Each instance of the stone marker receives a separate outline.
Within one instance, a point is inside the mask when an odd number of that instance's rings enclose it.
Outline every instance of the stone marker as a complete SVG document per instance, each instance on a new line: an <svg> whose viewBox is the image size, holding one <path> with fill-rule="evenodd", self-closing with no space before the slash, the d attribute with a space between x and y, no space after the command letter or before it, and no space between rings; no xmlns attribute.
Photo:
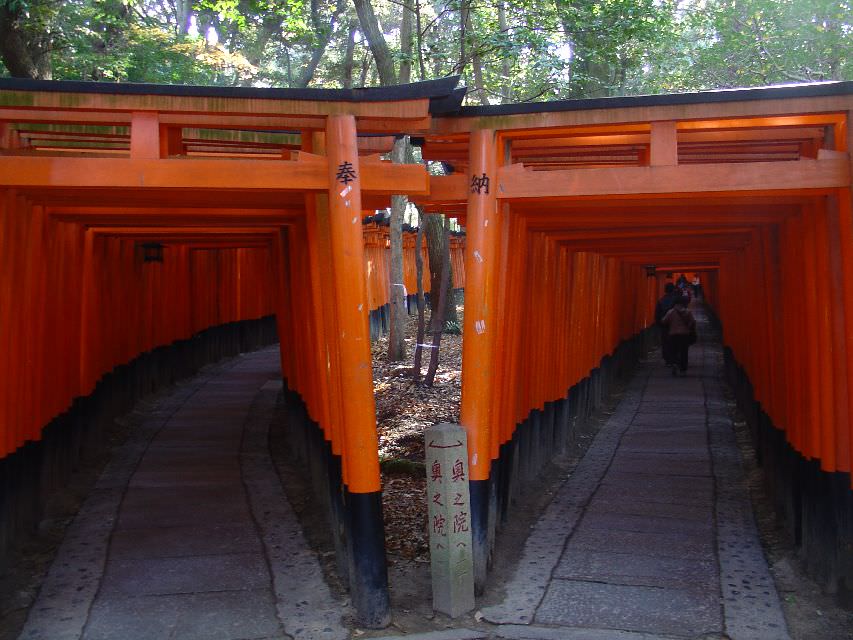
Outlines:
<svg viewBox="0 0 853 640"><path fill-rule="evenodd" d="M475 608L474 589L471 522L469 491L467 434L459 425L443 423L426 430L425 437L427 492L433 601L433 609L454 618Z"/></svg>

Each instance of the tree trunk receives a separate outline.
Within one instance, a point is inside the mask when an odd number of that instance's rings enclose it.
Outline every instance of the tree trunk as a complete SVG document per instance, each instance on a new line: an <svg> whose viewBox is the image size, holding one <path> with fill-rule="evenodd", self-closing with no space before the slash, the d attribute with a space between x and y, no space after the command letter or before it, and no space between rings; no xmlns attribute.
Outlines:
<svg viewBox="0 0 853 640"><path fill-rule="evenodd" d="M422 251L423 244L424 224L424 215L418 206L418 229L416 238L415 251L417 287L417 304L418 310L417 333L413 372L413 381L416 383L420 382L422 362L422 354L425 335L425 301L423 283L423 275L424 267Z"/></svg>
<svg viewBox="0 0 853 640"><path fill-rule="evenodd" d="M407 204L407 197L394 195L392 201L389 239L391 251L390 260L390 274L391 280L390 295L391 327L389 339L388 357L389 361L398 361L406 358L404 334L406 316L405 303L405 289L403 285L402 220ZM363 33L373 54L381 84L387 86L396 84L400 81L408 82L411 71L411 62L401 64L401 76L397 76L392 55L369 0L353 0ZM412 42L412 9L404 4L401 28L402 47L404 54L404 59L410 57ZM409 139L404 137L396 141L391 156L394 163L404 163L409 155ZM409 56L405 55L408 46Z"/></svg>
<svg viewBox="0 0 853 640"><path fill-rule="evenodd" d="M502 66L501 95L501 103L506 104L512 102L512 95L511 72L509 58L505 54L502 58ZM498 10L499 28L502 34L506 35L508 31L508 27L506 19L506 14L505 3L501 0L498 5Z"/></svg>
<svg viewBox="0 0 853 640"><path fill-rule="evenodd" d="M475 92L481 105L490 105L485 87L483 75L483 67L482 60L475 46L472 46L472 69L474 80Z"/></svg>
<svg viewBox="0 0 853 640"><path fill-rule="evenodd" d="M555 5L560 16L564 32L571 43L574 53L570 68L574 83L571 87L571 97L581 97L588 98L609 96L612 75L612 70L610 65L597 59L594 49L596 35L584 32L584 25L578 24L576 18L572 18L562 10L562 1L555 0ZM589 11L589 0L584 0L574 5L576 9L581 9L585 12ZM579 78L577 71L583 72Z"/></svg>
<svg viewBox="0 0 853 640"><path fill-rule="evenodd" d="M413 19L414 15L411 3L414 0L405 0L402 7L402 15L400 35L401 45L401 59L399 73L399 83L403 84L410 82L411 78L412 65L413 31Z"/></svg>
<svg viewBox="0 0 853 640"><path fill-rule="evenodd" d="M25 26L25 18L19 5L13 10L8 2L3 2L0 6L0 56L12 77L39 79L51 79L52 75L48 37L47 33L27 33Z"/></svg>
<svg viewBox="0 0 853 640"><path fill-rule="evenodd" d="M449 236L445 235L443 216L439 214L426 214L424 223L430 266L430 304L431 312L430 325L431 327L440 304L440 291L446 264L450 277L449 293L448 298L453 298L452 293L452 268L449 258ZM450 300L444 306L444 312L442 316L441 326L445 327L448 322L459 322L454 300Z"/></svg>
<svg viewBox="0 0 853 640"><path fill-rule="evenodd" d="M426 385L432 387L438 365L440 345L444 327L441 319L444 315L450 287L450 269L445 267L443 277L440 285L438 309L433 314L431 330L432 336L432 346L430 356L430 363L425 381ZM445 218L443 231L444 237L444 253L442 261L448 268L450 263L449 256L449 219Z"/></svg>
<svg viewBox="0 0 853 640"><path fill-rule="evenodd" d="M311 81L331 39L334 32L337 19L345 7L343 0L338 0L336 6L329 19L328 25L322 23L317 2L312 2L312 22L315 40L310 59L293 86L300 88L306 88Z"/></svg>
<svg viewBox="0 0 853 640"><path fill-rule="evenodd" d="M366 84L371 64L371 57L365 52L362 62L360 73L360 77L359 86L363 88Z"/></svg>
<svg viewBox="0 0 853 640"><path fill-rule="evenodd" d="M190 19L192 15L192 10L193 0L175 0L175 9L176 25L179 35L187 35L190 24Z"/></svg>
<svg viewBox="0 0 853 640"><path fill-rule="evenodd" d="M388 360L393 362L402 360L406 358L405 334L406 308L406 290L404 284L402 240L402 220L408 201L406 196L392 194L389 238L390 249L390 329L388 351ZM395 142L391 155L392 163L404 163L407 154L408 140L405 136Z"/></svg>
<svg viewBox="0 0 853 640"><path fill-rule="evenodd" d="M460 29L459 46L459 61L457 67L458 73L463 74L468 61L467 60L466 42L467 34L467 27L469 23L468 17L470 10L469 0L461 0L459 7L459 25Z"/></svg>
<svg viewBox="0 0 853 640"><path fill-rule="evenodd" d="M351 89L353 86L354 56L356 25L352 22L349 26L347 45L344 62L343 72L343 84L344 88Z"/></svg>
<svg viewBox="0 0 853 640"><path fill-rule="evenodd" d="M416 0L416 23L417 45L417 55L419 64L420 78L421 82L426 79L425 63L423 53L423 42L422 19L420 4L420 0Z"/></svg>
<svg viewBox="0 0 853 640"><path fill-rule="evenodd" d="M292 86L293 82L292 66L291 57L289 51L285 50L286 71L287 79L287 85L288 87Z"/></svg>
<svg viewBox="0 0 853 640"><path fill-rule="evenodd" d="M263 62L262 58L266 44L275 36L281 32L283 21L283 17L276 14L269 14L264 16L257 38L254 44L252 54L248 59L253 66L260 67Z"/></svg>
<svg viewBox="0 0 853 640"><path fill-rule="evenodd" d="M392 55L369 0L353 0L362 30L375 60L381 85L386 86L397 84L397 76Z"/></svg>
<svg viewBox="0 0 853 640"><path fill-rule="evenodd" d="M479 103L485 105L489 104L486 95L483 77L483 65L474 38L474 31L471 18L471 0L463 0L460 6L460 59L458 67L460 73L464 73L465 68L470 60L472 67L474 90L472 94Z"/></svg>

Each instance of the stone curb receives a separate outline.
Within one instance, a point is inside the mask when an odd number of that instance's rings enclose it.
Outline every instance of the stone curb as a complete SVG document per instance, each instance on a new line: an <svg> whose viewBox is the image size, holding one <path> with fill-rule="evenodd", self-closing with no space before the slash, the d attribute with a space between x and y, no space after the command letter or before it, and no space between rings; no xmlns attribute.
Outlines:
<svg viewBox="0 0 853 640"><path fill-rule="evenodd" d="M496 629L495 636L502 639L511 640L674 640L676 636L670 636L606 629L572 628L566 627L554 628L519 625L503 625Z"/></svg>
<svg viewBox="0 0 853 640"><path fill-rule="evenodd" d="M297 640L346 640L348 632L341 622L341 617L348 609L334 598L324 580L316 554L307 543L298 520L284 492L269 453L268 443L269 429L281 384L271 381L262 386L250 407L244 427L241 455L241 473L250 507L260 532L274 587L278 618L286 633Z"/></svg>
<svg viewBox="0 0 853 640"><path fill-rule="evenodd" d="M65 533L63 540L41 585L19 638L23 640L76 640L81 637L93 602L100 587L106 562L109 542L126 486L150 442L171 416L181 408L195 392L220 373L236 364L236 358L204 367L192 378L162 391L153 397L140 400L130 413L121 418L135 424L125 443L112 452L110 460Z"/></svg>
<svg viewBox="0 0 853 640"><path fill-rule="evenodd" d="M488 640L492 635L488 632L478 631L463 628L456 629L391 636L383 636L380 638L375 638L375 640ZM354 639L358 636L352 635Z"/></svg>

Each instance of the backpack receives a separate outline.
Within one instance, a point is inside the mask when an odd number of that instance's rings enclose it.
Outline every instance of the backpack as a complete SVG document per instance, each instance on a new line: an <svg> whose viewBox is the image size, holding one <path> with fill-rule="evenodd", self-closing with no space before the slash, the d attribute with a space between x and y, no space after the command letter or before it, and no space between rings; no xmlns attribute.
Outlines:
<svg viewBox="0 0 853 640"><path fill-rule="evenodd" d="M692 345L696 343L698 338L695 320L688 336L688 345ZM683 321L687 324L687 320L684 313L678 310L678 312Z"/></svg>

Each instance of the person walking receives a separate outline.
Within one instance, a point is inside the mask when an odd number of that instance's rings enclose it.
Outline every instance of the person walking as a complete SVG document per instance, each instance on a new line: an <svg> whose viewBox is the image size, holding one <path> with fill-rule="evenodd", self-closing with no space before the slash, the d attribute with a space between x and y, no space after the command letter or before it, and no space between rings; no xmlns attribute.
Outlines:
<svg viewBox="0 0 853 640"><path fill-rule="evenodd" d="M671 364L673 376L677 376L679 369L682 374L686 373L688 366L688 354L689 346L695 342L696 336L696 322L694 317L687 307L690 300L684 296L676 299L673 307L663 316L662 323L668 330L671 352Z"/></svg>
<svg viewBox="0 0 853 640"><path fill-rule="evenodd" d="M702 287L700 279L698 275L694 275L692 282L693 293L693 297L697 300L702 300Z"/></svg>
<svg viewBox="0 0 853 640"><path fill-rule="evenodd" d="M657 302L655 310L655 321L659 328L660 333L661 349L663 360L668 367L673 364L672 354L672 350L669 338L669 327L663 323L663 319L669 310L673 307L677 297L675 286L672 282L667 282L664 288L664 296Z"/></svg>

